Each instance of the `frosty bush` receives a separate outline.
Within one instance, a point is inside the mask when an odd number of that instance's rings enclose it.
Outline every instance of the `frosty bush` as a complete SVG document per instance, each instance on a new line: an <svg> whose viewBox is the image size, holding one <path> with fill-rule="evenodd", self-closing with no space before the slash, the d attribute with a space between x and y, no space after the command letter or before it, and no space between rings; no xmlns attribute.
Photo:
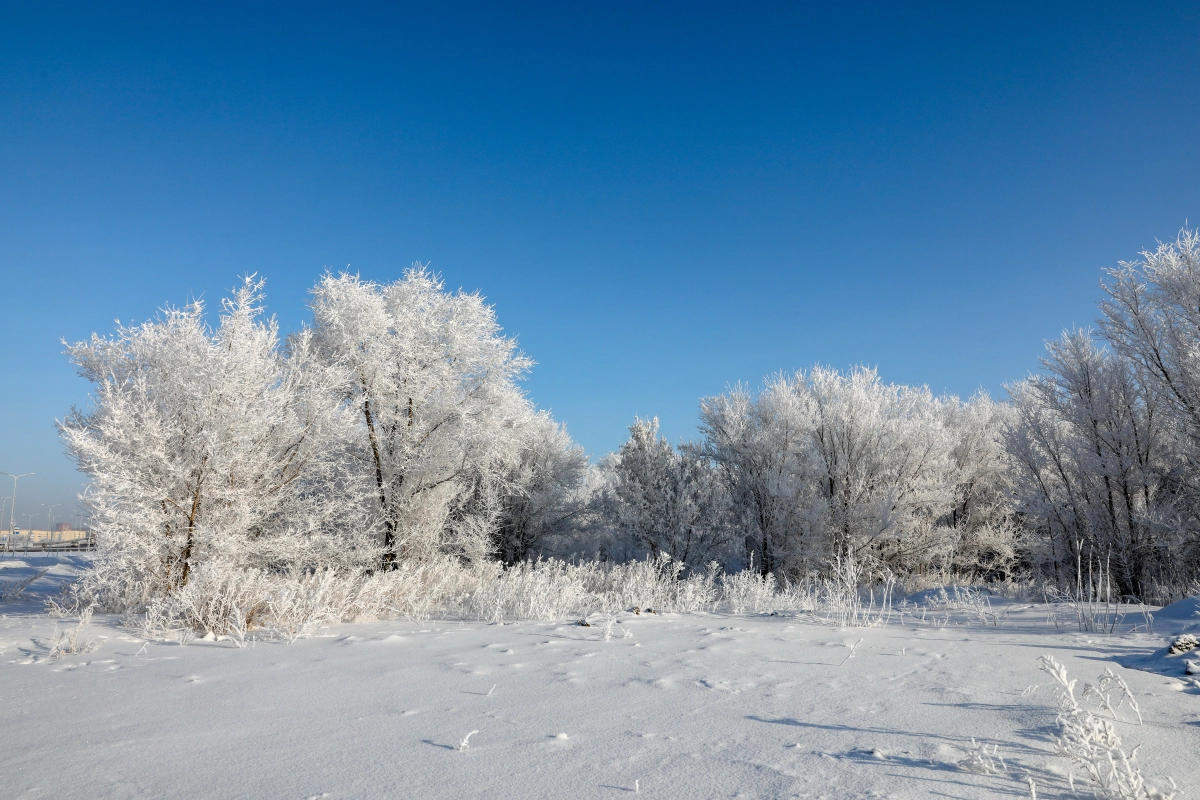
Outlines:
<svg viewBox="0 0 1200 800"><path fill-rule="evenodd" d="M370 574L321 570L310 573L284 574L205 563L185 588L169 595L155 598L148 605L141 623L147 635L163 635L177 631L240 637L255 628L290 640L307 635L319 627L335 623L390 618L424 619L436 610L447 609L478 584L476 576L453 559L443 557L419 564L405 561L389 572Z"/></svg>
<svg viewBox="0 0 1200 800"><path fill-rule="evenodd" d="M133 621L148 636L162 637L218 636L240 642L253 630L290 641L333 623L391 619L424 619L434 616L485 621L555 620L627 613L685 613L726 609L734 613L800 611L840 626L862 626L886 623L886 602L874 604L860 596L857 606L811 582L780 588L754 570L719 576L716 567L682 577L682 565L663 557L625 563L588 561L573 563L551 558L505 566L495 561L470 564L452 556L439 556L420 562L405 559L393 569L370 574L329 569L289 574L212 562L196 567L187 585L170 594L149 598ZM86 581L74 587L74 607L84 608L89 598Z"/></svg>
<svg viewBox="0 0 1200 800"><path fill-rule="evenodd" d="M682 565L662 556L654 559L618 564L595 562L569 563L552 559L525 563L484 575L474 589L459 600L458 607L467 616L498 621L504 619L561 619L569 617L585 617L593 613L613 613L635 609L659 612L687 612L712 609L720 599L713 571L680 578Z"/></svg>
<svg viewBox="0 0 1200 800"><path fill-rule="evenodd" d="M59 632L56 624L54 641L50 648L47 658L51 661L56 661L68 655L78 655L90 653L98 648L98 643L90 640L81 640L80 636L85 628L90 622L93 610L90 606L81 610L79 620L75 627L69 632Z"/></svg>

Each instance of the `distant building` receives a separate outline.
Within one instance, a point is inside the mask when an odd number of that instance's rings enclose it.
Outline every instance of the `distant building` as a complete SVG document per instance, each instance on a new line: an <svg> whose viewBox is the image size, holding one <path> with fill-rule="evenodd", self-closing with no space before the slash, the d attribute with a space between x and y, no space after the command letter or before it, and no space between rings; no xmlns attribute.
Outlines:
<svg viewBox="0 0 1200 800"><path fill-rule="evenodd" d="M56 524L55 530L60 532L73 530L72 524L68 522L61 522Z"/></svg>

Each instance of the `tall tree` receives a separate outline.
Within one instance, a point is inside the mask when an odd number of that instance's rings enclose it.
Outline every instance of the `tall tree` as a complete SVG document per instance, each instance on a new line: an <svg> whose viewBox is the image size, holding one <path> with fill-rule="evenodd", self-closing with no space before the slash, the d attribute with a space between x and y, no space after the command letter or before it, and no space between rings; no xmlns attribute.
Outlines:
<svg viewBox="0 0 1200 800"><path fill-rule="evenodd" d="M805 396L795 392L788 377L781 375L770 378L758 394L740 385L726 394L700 400L701 431L704 437L704 452L717 465L732 502L732 514L744 531L743 543L746 566L753 562L763 575L792 568L800 570L813 545L803 536L808 527L803 515L813 496L813 463L811 445L814 426L812 409Z"/></svg>
<svg viewBox="0 0 1200 800"><path fill-rule="evenodd" d="M519 460L512 464L505 480L509 492L502 498L503 508L498 525L493 532L493 552L503 563L510 564L543 554L580 526L587 504L583 488L588 462L583 450L571 440L564 426L554 421L547 412L541 411L527 420L520 434Z"/></svg>
<svg viewBox="0 0 1200 800"><path fill-rule="evenodd" d="M345 539L346 531L363 533L363 525L354 525L352 497L323 490L339 477L331 441L343 423L331 390L331 374L312 366L306 336L298 337L290 357L281 352L275 320L261 320L262 282L250 278L223 304L217 329L207 326L201 302L164 310L156 320L66 346L81 375L96 384L92 411L75 410L59 426L69 452L91 481L85 496L91 511L103 565L114 567L126 586L138 586L146 596L167 593L186 584L199 562L223 560L243 566L304 566L345 557L363 543Z"/></svg>
<svg viewBox="0 0 1200 800"><path fill-rule="evenodd" d="M1045 537L1050 565L1064 580L1073 577L1078 557L1112 558L1113 575L1122 593L1148 597L1154 580L1162 578L1175 500L1161 400L1138 381L1134 363L1099 346L1087 331L1073 331L1048 344L1043 374L1009 387L1017 416L1008 433L1008 448L1018 472L1017 486L1020 508Z"/></svg>
<svg viewBox="0 0 1200 800"><path fill-rule="evenodd" d="M660 433L657 418L650 420L637 419L630 428L630 436L610 463L613 475L609 499L611 517L620 530L651 556L663 554L691 569L701 568L714 558L720 556L729 539L728 503L707 457L696 448L684 447L677 450Z"/></svg>
<svg viewBox="0 0 1200 800"><path fill-rule="evenodd" d="M381 569L391 569L402 557L418 557L445 547L454 532L472 531L473 540L485 539L498 512L494 499L505 494L504 477L520 458L521 422L534 414L516 382L533 365L501 331L492 308L477 293L447 292L441 280L418 265L394 283L380 285L349 274L326 275L313 290L314 341L326 364L341 366L348 375L340 396L361 420L351 445L371 484L382 535ZM476 540L467 549L480 553L489 547Z"/></svg>

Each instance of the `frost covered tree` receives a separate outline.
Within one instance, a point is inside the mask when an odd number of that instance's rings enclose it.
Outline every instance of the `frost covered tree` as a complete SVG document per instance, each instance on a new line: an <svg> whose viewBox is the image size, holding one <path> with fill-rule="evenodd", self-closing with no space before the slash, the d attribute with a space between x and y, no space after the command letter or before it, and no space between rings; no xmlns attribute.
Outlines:
<svg viewBox="0 0 1200 800"><path fill-rule="evenodd" d="M621 533L652 557L662 554L690 569L703 568L708 562L720 556L730 536L727 500L708 459L697 449L686 446L677 450L659 432L659 424L657 418L648 421L637 419L630 428L630 436L608 465L613 475L606 502L609 518Z"/></svg>
<svg viewBox="0 0 1200 800"><path fill-rule="evenodd" d="M812 411L804 396L795 392L788 377L780 375L769 379L757 395L739 384L726 394L700 400L701 430L705 455L713 460L730 497L733 517L744 532L742 541L745 565L754 564L763 575L803 563L809 552L804 536L807 527L804 516L813 496Z"/></svg>
<svg viewBox="0 0 1200 800"><path fill-rule="evenodd" d="M1179 539L1169 445L1170 433L1164 426L1161 400L1138 381L1134 363L1099 346L1087 331L1074 331L1047 345L1047 356L1042 360L1044 373L1009 387L1017 417L1008 430L1008 449L1015 464L1019 507L1042 537L1044 563L1062 581L1074 579L1077 559L1099 558L1109 562L1120 593L1146 597L1155 580L1172 578L1164 573Z"/></svg>
<svg viewBox="0 0 1200 800"><path fill-rule="evenodd" d="M532 364L501 331L492 308L477 293L447 292L441 280L418 265L397 282L380 285L352 275L326 275L313 290L313 338L324 363L344 370L347 376L340 397L360 420L348 445L371 488L382 539L381 568L390 569L402 558L418 558L450 548L477 557L491 549L490 538L503 513L501 498L511 493L508 479L521 459L522 430L534 412L516 383Z"/></svg>
<svg viewBox="0 0 1200 800"><path fill-rule="evenodd" d="M1177 497L1171 517L1176 541L1175 555L1195 569L1200 568L1200 232L1183 229L1174 242L1160 244L1154 251L1142 252L1140 261L1121 263L1117 269L1108 270L1108 280L1102 285L1108 297L1101 305L1101 331L1116 353L1130 361L1147 402L1158 408L1158 424L1167 437L1172 465L1169 476Z"/></svg>
<svg viewBox="0 0 1200 800"><path fill-rule="evenodd" d="M164 310L156 320L66 346L81 375L95 384L91 411L75 410L59 426L69 453L90 480L85 496L100 550L97 568L115 577L111 590L157 597L184 586L200 563L219 561L238 566L286 568L343 563L371 549L363 537L369 524L355 509L354 496L343 488L331 492L341 479L335 442L344 423L331 390L338 378L312 362L309 336L297 336L287 357L281 350L275 319L262 320L262 282L248 277L232 297L223 301L217 328L207 326L201 302Z"/></svg>
<svg viewBox="0 0 1200 800"><path fill-rule="evenodd" d="M805 377L797 376L796 390L807 394L815 416L813 440L818 476L816 487L819 500L814 509L835 554L874 555L898 566L910 566L921 561L927 537L942 509L950 504L952 487L950 452L954 443L944 424L944 401L933 397L928 389L884 384L873 369L857 368L846 374L817 366Z"/></svg>
<svg viewBox="0 0 1200 800"><path fill-rule="evenodd" d="M564 427L543 411L528 418L521 433L519 459L510 466L510 473L504 478L510 492L501 500L503 506L498 525L493 531L494 553L504 563L511 564L553 551L563 546L580 524L587 507L587 497L583 487L588 465L583 449L571 440Z"/></svg>
<svg viewBox="0 0 1200 800"><path fill-rule="evenodd" d="M859 368L847 373L817 366L807 373L771 378L757 396L740 387L723 396L702 400L701 417L707 452L721 467L739 516L748 526L747 550L756 555L762 571L794 575L838 557L873 558L906 570L922 562L929 551L931 531L952 502L954 484L952 452L954 440L945 423L948 400L936 399L926 390L881 383L875 370Z"/></svg>
<svg viewBox="0 0 1200 800"><path fill-rule="evenodd" d="M1131 360L1138 368L1140 380L1153 385L1173 412L1171 423L1176 434L1184 438L1193 450L1200 449L1200 231L1184 230L1179 233L1176 241L1162 244L1154 251L1143 252L1141 261L1122 262L1117 269L1108 270L1109 280L1102 285L1108 297L1101 305L1101 331L1117 353Z"/></svg>
<svg viewBox="0 0 1200 800"><path fill-rule="evenodd" d="M1015 416L1010 404L996 402L981 391L964 403L947 398L944 405L945 423L952 440L951 459L952 504L939 520L939 529L930 553L947 570L957 575L1011 578L1023 558L1022 528L1016 516L1013 500L1013 467L1006 448L1005 431Z"/></svg>

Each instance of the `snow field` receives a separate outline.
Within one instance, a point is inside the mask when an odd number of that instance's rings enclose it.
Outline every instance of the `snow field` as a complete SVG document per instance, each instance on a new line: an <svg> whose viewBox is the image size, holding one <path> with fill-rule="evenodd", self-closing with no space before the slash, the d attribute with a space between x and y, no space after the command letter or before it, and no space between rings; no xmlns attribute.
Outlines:
<svg viewBox="0 0 1200 800"><path fill-rule="evenodd" d="M51 642L77 619L52 620L39 610L35 595L0 612L0 731L0 793L7 797L178 798L625 797L635 792L650 797L1029 797L1026 776L1034 778L1039 798L1090 797L1079 770L1054 753L1058 702L1037 658L1050 654L1083 684L1110 668L1128 682L1146 723L1116 725L1126 746L1142 745L1137 761L1147 776L1172 776L1188 798L1200 781L1200 694L1178 664L1162 656L1168 636L1143 632L1106 636L1055 629L1044 606L992 601L1006 612L1000 625L983 627L962 612L951 612L948 624L895 623L875 628L838 629L796 617L708 613L644 615L593 616L587 628L574 621L497 624L443 620L335 625L291 644L253 639L241 650L228 641L165 642L141 639L110 616L95 615L79 638L97 645L93 652L50 659ZM1171 676L1122 667L1139 659ZM70 569L53 566L46 582Z"/></svg>

